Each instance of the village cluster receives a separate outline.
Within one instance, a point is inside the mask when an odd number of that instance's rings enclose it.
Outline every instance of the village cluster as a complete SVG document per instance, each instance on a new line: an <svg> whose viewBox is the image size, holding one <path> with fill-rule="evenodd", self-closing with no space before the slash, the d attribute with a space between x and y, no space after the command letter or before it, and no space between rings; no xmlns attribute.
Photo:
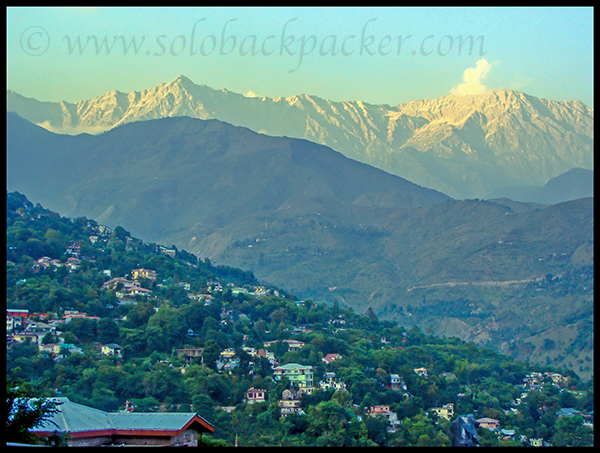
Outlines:
<svg viewBox="0 0 600 453"><path fill-rule="evenodd" d="M337 376L330 365L342 356L333 350L321 359L326 371L320 376L316 375L316 369L312 366L299 363L280 363L272 350L272 346L280 341L266 341L261 348L243 346L243 350L252 358L262 357L270 363L274 382L285 380L290 384L277 398L281 416L286 417L291 414L303 414L301 403L303 394L311 394L319 389L348 390L343 376ZM26 342L38 346L40 354L58 361L71 354L85 354L84 350L77 345L64 342L60 326L77 318L99 321L101 319L76 310L65 310L59 315L55 313L31 313L26 309L7 309L7 348L16 343ZM113 277L108 269L102 272L106 280L99 289L115 292L119 304L136 304L142 298L153 297L153 292L143 280L150 280L157 288L163 284L156 283L157 273L151 269L134 269L126 276ZM557 373L532 373L523 378L521 396L515 400L510 411L518 413L519 407L531 392L537 391L544 380L550 379L561 391L568 391L569 379ZM67 260L63 261L42 257L33 263L32 270L38 270L66 266L71 273L78 270L83 260L77 243L71 243L66 250ZM476 420L480 429L487 429L495 432L502 438L518 438L532 445L543 445L543 439L525 439L513 430L502 428L499 420L484 417ZM215 292L225 290L221 283L209 281L204 291L192 291L189 283L178 282L190 299L210 305ZM388 423L388 430L392 432L400 427L401 421L388 405L374 405L363 410L367 416L384 417ZM231 373L241 362L235 350L230 348L222 350L216 363L217 370L221 373ZM193 363L202 364L203 352L202 348L186 347L172 351L176 356L185 358L184 364L180 369L182 373L186 373L186 367ZM271 294L279 296L276 290L258 286L241 288L229 283L227 288L234 295L244 293L257 297ZM391 391L400 392L408 398L411 392L401 375L389 374L386 387ZM266 389L250 387L245 394L244 404L260 404L268 401ZM429 408L428 412L450 421L455 417L454 404L450 402L436 407ZM97 343L92 346L103 355L121 357L121 346L114 343L101 344ZM221 324L225 325L242 315L231 309L221 308ZM285 345L288 351L297 351L305 347L305 342L289 338L279 342ZM289 337L299 333L310 333L309 327L299 326L289 330ZM558 416L570 416L580 413L571 408L562 408ZM421 367L412 371L424 379L428 379L428 369ZM328 321L341 327L345 321L342 317ZM223 411L234 411L236 406L222 406ZM171 256L171 250L164 248L160 251ZM385 338L381 338L382 347L386 347L388 343ZM194 337L195 333L190 329L187 336ZM90 241L95 242L98 237L92 237ZM458 398L466 396L459 393ZM304 304L302 300L295 304Z"/></svg>
<svg viewBox="0 0 600 453"><path fill-rule="evenodd" d="M40 354L50 356L58 361L70 354L84 354L83 350L76 345L64 343L57 328L63 323L67 323L76 318L99 320L99 318L75 311L65 310L61 318L50 317L46 314L32 313L22 309L7 309L7 340L9 345L15 342L30 342L38 346ZM347 390L345 381L333 371L326 371L321 377L315 376L315 370L313 366L296 363L279 364L273 352L268 350L276 341L268 341L259 349L244 346L243 350L253 358L262 357L270 362L272 369L272 379L277 382L286 379L289 385L280 396L278 404L282 418L294 413L304 414L301 405L301 399L304 394L310 394L319 389ZM532 372L523 379L521 395L513 402L511 411L515 413L530 393L540 389L544 380L550 379L554 385L562 391L568 391L569 378L556 373L544 373ZM388 405L374 405L364 410L368 416L383 417L388 421L388 429L391 433L400 426L401 421ZM503 438L514 438L517 434L515 430L502 428L498 419L483 417L475 420L480 429L488 429ZM233 348L221 350L217 363L217 370L222 373L229 373L241 363ZM180 372L185 373L186 367L193 363L202 363L202 348L182 348L173 352L185 358L185 363ZM268 402L266 389L250 387L245 394L244 403L250 405ZM402 392L407 398L410 394L401 375L390 373L386 387L389 391ZM436 407L431 407L429 411L444 419L451 421L455 416L453 402ZM96 348L104 355L121 357L121 346L113 343L96 344ZM287 347L287 351L297 351L306 345L302 341L291 339L282 341ZM323 357L322 361L327 369L335 360L341 359L341 354L331 353ZM557 416L570 416L582 413L571 408L562 408ZM520 441L526 441L533 446L541 446L545 443L542 438L526 439L520 436ZM57 343L43 344L42 339L49 333L59 339ZM423 378L428 378L428 369L421 367L412 371ZM223 309L222 318L225 324L232 311ZM232 412L236 406L221 406L221 410ZM295 328L294 332L306 332L307 328ZM133 275L143 275L144 270L140 270ZM193 336L193 331L189 330L188 335ZM148 274L152 279L152 272ZM465 397L460 394L456 397Z"/></svg>

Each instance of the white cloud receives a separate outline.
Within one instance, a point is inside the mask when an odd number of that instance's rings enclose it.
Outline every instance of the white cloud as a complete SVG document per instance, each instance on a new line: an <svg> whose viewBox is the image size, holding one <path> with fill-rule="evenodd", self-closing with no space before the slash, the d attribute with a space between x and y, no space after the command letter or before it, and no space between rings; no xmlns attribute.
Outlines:
<svg viewBox="0 0 600 453"><path fill-rule="evenodd" d="M476 67L466 69L463 74L463 78L464 82L452 88L451 93L456 95L477 94L485 93L489 89L482 83L482 79L485 79L492 66L486 59L481 59L476 62Z"/></svg>

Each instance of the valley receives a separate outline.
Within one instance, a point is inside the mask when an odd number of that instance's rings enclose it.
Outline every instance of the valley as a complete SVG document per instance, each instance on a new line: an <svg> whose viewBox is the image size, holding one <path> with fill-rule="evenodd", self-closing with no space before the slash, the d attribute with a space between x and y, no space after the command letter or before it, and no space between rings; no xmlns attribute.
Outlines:
<svg viewBox="0 0 600 453"><path fill-rule="evenodd" d="M240 6L144 7L7 6L6 163L7 446L142 446L275 447L592 446L594 442L594 218L594 9L590 7L436 7L367 5L355 7Z"/></svg>
<svg viewBox="0 0 600 453"><path fill-rule="evenodd" d="M566 367L514 359L469 342L425 334L405 317L406 325L377 318L372 309L361 315L346 307L296 297L283 289L260 283L250 271L214 264L181 249L142 241L121 227L112 229L85 217L67 218L31 202L21 192L7 193L7 407L24 395L61 398L62 403L77 408L52 419L57 428L48 439L46 429L37 429L41 443L57 446L77 446L85 435L87 445L118 444L124 440L109 435L98 438L92 430L98 426L97 416L87 418L90 411L138 418L159 416L170 417L192 410L215 429L198 438L198 446L448 446L452 444L452 420L462 414L477 414L483 424L486 418L513 434L478 426L480 446L527 446L542 442L556 446L593 445L593 380L583 379ZM527 339L549 355L561 350L562 343L586 340L571 326L564 326L553 335ZM431 305L431 309L459 316L482 308L459 301ZM19 421L9 417L7 439L31 444L39 440L18 430ZM74 429L60 423L59 417L86 427L69 439ZM566 427L562 413L577 415ZM539 417L540 400L551 409Z"/></svg>
<svg viewBox="0 0 600 453"><path fill-rule="evenodd" d="M268 136L218 121L179 117L129 123L99 135L56 135L11 114L7 118L7 189L25 192L32 200L73 217L89 216L109 226L138 231L144 240L166 243L218 262L251 271L260 279L303 297L342 304L364 314L370 308L378 317L406 321L440 335L450 335L521 355L527 339L562 325L571 325L578 331L586 326L571 321L593 322L593 198L584 198L549 206L506 201L458 200L348 158L324 146L304 140ZM430 309L439 301L463 300L484 306L477 316ZM549 277L561 291L553 293L537 286ZM570 366L587 376L594 368L576 361ZM492 282L532 281L523 285L498 285ZM586 343L578 354L590 355L593 345ZM532 357L539 348L533 340L528 343ZM551 315L544 319L538 315L543 306ZM549 359L562 362L565 354L556 354ZM469 285L457 285L452 282L475 282Z"/></svg>

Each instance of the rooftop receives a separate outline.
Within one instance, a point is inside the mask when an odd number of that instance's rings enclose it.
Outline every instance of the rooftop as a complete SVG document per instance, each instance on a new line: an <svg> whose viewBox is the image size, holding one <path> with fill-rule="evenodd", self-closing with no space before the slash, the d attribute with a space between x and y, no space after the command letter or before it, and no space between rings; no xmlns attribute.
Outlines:
<svg viewBox="0 0 600 453"><path fill-rule="evenodd" d="M154 413L140 413L132 412L114 413L106 412L76 403L71 402L67 397L50 398L59 404L57 413L32 431L37 433L68 432L74 437L82 437L92 432L103 432L109 434L126 434L130 432L138 432L142 431L149 435L171 435L179 433L194 425L199 432L214 432L214 427L196 413L168 413L164 412Z"/></svg>

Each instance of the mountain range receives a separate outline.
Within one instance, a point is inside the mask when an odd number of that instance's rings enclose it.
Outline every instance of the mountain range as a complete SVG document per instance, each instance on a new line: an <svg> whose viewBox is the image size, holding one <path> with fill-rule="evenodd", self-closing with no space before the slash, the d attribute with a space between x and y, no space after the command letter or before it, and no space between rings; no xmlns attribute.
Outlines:
<svg viewBox="0 0 600 453"><path fill-rule="evenodd" d="M592 356L588 333L593 332L593 198L584 198L547 207L508 200L454 200L440 192L423 187L342 155L338 152L308 140L269 136L219 121L179 117L126 123L99 135L59 135L38 127L14 114L7 114L7 190L25 193L29 199L69 217L85 216L113 228L120 225L145 240L177 247L218 262L250 270L260 279L303 297L340 302L361 312L371 309L377 316L398 319L405 325L415 324L441 335L455 336L517 355L523 354L574 368ZM557 335L558 329L570 331L551 352L545 349L547 335Z"/></svg>
<svg viewBox="0 0 600 453"><path fill-rule="evenodd" d="M7 110L51 131L70 134L102 132L126 123L174 116L186 116L202 119L217 119L267 135L301 138L325 145L351 158L402 177L421 186L435 189L455 198L486 198L491 194L514 187L543 186L551 179L574 168L593 169L593 110L578 101L552 101L509 90L494 90L478 95L450 95L436 99L415 101L395 106L370 104L360 101L333 101L306 94L275 98L263 97L248 97L224 89L216 90L204 85L197 85L183 75L174 80L139 92L124 93L112 91L94 99L70 103L40 102L7 90Z"/></svg>

